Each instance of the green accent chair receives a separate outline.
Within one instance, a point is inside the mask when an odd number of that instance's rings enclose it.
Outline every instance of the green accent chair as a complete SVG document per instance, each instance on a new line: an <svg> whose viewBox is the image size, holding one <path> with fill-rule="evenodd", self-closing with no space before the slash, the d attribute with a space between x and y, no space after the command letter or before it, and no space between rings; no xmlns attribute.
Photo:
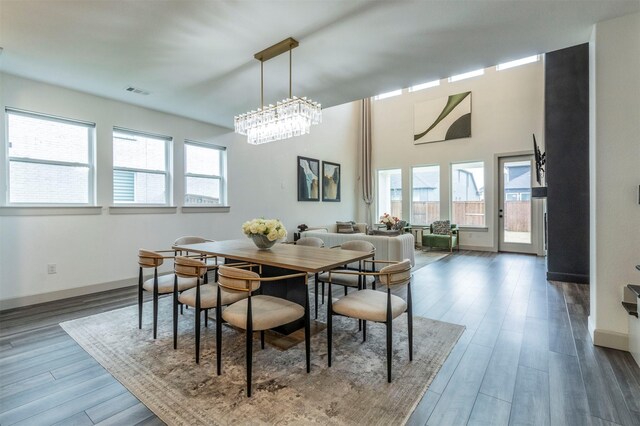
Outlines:
<svg viewBox="0 0 640 426"><path fill-rule="evenodd" d="M450 233L434 233L434 225L438 222L445 222L447 225L449 221L435 221L430 226L430 234L423 234L422 241L422 246L424 247L448 249L451 253L455 246L459 252L459 230L456 224L450 224Z"/></svg>

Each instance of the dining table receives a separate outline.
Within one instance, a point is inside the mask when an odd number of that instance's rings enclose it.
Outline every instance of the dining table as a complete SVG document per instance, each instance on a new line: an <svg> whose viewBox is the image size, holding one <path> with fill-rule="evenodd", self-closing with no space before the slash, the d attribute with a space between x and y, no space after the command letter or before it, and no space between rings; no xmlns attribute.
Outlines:
<svg viewBox="0 0 640 426"><path fill-rule="evenodd" d="M291 274L297 272L316 273L327 271L372 257L372 253L360 251L302 246L285 243L278 243L268 249L258 249L250 239L215 241L194 244L174 245L173 249L178 251L223 257L226 263L243 262L248 262L262 266L262 275L269 277ZM262 290L263 294L284 298L304 306L308 304L308 292L303 276L271 282L262 282ZM275 329L278 333L289 334L303 327L303 318Z"/></svg>

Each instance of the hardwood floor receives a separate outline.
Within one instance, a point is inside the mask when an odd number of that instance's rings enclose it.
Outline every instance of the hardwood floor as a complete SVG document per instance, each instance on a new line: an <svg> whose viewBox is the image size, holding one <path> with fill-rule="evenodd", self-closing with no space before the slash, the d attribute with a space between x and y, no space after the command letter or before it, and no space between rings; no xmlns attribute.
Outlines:
<svg viewBox="0 0 640 426"><path fill-rule="evenodd" d="M544 259L533 256L462 251L421 269L414 274L413 294L415 315L462 324L467 328L409 421L409 425L486 425L491 424L574 425L640 425L640 369L628 353L593 346L587 330L589 286L546 282ZM76 344L59 326L59 322L135 304L136 292L133 287L29 307L0 312L0 425L67 425L111 424L116 425L153 425L163 423Z"/></svg>

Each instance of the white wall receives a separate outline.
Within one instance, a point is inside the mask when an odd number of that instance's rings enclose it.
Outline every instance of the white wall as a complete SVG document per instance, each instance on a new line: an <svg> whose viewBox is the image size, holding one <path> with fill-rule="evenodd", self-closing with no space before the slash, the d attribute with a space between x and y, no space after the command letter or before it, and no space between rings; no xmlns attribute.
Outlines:
<svg viewBox="0 0 640 426"><path fill-rule="evenodd" d="M595 27L591 42L591 70L590 93L591 113L590 144L590 189L591 193L590 218L590 250L591 304L589 326L595 344L626 349L628 328L628 316L620 304L623 296L623 287L629 283L640 283L640 273L633 267L640 262L640 206L638 202L638 187L640 180L640 13L598 23Z"/></svg>
<svg viewBox="0 0 640 426"><path fill-rule="evenodd" d="M0 108L10 107L95 122L97 137L97 204L105 208L97 215L22 216L0 216L0 309L78 294L121 285L137 275L137 249L143 247L153 249L168 248L177 237L183 235L200 235L215 239L243 238L240 228L242 222L260 216L281 218L291 233L299 223L320 224L355 218L355 175L357 143L359 132L359 104L353 103L324 110L324 123L313 128L309 136L253 147L226 129L204 123L9 75L0 73ZM174 140L174 204L180 206L183 198L183 142L185 138L205 142L228 146L228 201L231 207L228 213L182 213L180 209L174 214L110 214L108 208L112 203L112 149L111 134L113 125L172 136ZM342 165L342 203L297 202L296 159L298 155L336 162ZM0 153L1 176L6 174L4 157L6 145L3 116L0 126L2 138ZM48 263L57 263L57 274L47 275Z"/></svg>
<svg viewBox="0 0 640 426"><path fill-rule="evenodd" d="M410 178L412 166L440 164L440 212L443 219L449 218L450 202L450 166L451 162L484 161L485 171L486 230L482 232L461 232L461 245L478 249L497 250L497 238L494 234L497 228L496 199L498 177L496 154L532 151L532 133L536 134L537 140L543 143L543 114L544 108L543 61L497 72L494 67L486 69L484 75L453 83L442 80L440 86L398 96L373 102L372 114L373 152L373 170L401 167L403 184L403 215L405 220L410 220ZM472 91L472 137L442 142L414 145L414 104L428 100L443 97L466 91Z"/></svg>

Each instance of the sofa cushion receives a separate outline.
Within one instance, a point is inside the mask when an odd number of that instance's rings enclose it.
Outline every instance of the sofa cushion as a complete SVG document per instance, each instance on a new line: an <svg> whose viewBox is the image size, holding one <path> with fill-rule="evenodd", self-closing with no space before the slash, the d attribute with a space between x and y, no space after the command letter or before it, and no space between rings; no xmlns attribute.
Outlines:
<svg viewBox="0 0 640 426"><path fill-rule="evenodd" d="M337 233L346 234L352 234L357 232L359 231L355 228L356 223L352 221L346 222L341 222L337 221L336 224L337 229Z"/></svg>
<svg viewBox="0 0 640 426"><path fill-rule="evenodd" d="M451 228L450 221L448 220L442 220L440 221L434 221L431 226L432 230L431 229L432 234L441 235L451 235Z"/></svg>

